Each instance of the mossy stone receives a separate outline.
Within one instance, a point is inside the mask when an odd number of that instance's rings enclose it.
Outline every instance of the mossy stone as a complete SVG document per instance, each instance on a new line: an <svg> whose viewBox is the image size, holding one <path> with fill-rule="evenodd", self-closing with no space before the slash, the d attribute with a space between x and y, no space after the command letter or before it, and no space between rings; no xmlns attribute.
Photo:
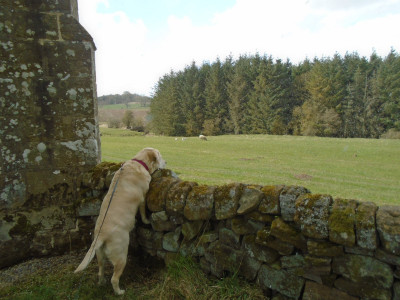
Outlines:
<svg viewBox="0 0 400 300"><path fill-rule="evenodd" d="M244 185L236 183L216 187L214 194L215 204L215 216L217 220L222 220L230 218L236 216L238 207L239 205L239 201Z"/></svg>
<svg viewBox="0 0 400 300"><path fill-rule="evenodd" d="M255 210L256 209L257 209L264 194L257 188L249 187L245 187L239 200L239 207L237 211L238 215L242 215Z"/></svg>
<svg viewBox="0 0 400 300"><path fill-rule="evenodd" d="M166 212L170 215L182 216L188 194L197 183L193 182L183 181L172 186L169 190L167 194L166 203Z"/></svg>
<svg viewBox="0 0 400 300"><path fill-rule="evenodd" d="M184 215L187 219L192 221L199 220L206 220L211 219L214 205L214 195L213 195L215 187L211 187L204 185L200 186L194 186L188 196L184 210Z"/></svg>
<svg viewBox="0 0 400 300"><path fill-rule="evenodd" d="M295 246L295 247L304 251L306 250L306 240L304 236L300 232L280 218L276 218L272 223L271 226L271 235L272 235L286 242Z"/></svg>
<svg viewBox="0 0 400 300"><path fill-rule="evenodd" d="M311 192L307 189L303 187L299 186L284 186L281 191L280 193L279 200L280 212L283 219L283 220L288 221L293 221L296 211L296 202L298 198L302 195L310 193Z"/></svg>
<svg viewBox="0 0 400 300"><path fill-rule="evenodd" d="M343 255L344 251L343 250L343 246L324 241L320 241L308 240L307 243L307 249L309 253L310 254L314 256L332 257L337 256Z"/></svg>
<svg viewBox="0 0 400 300"><path fill-rule="evenodd" d="M305 287L303 296L302 300L324 299L325 300L358 300L358 298L351 296L344 292L337 289L320 284L315 282L309 281L307 281Z"/></svg>
<svg viewBox="0 0 400 300"><path fill-rule="evenodd" d="M356 217L356 230L357 244L359 247L371 250L375 250L378 245L378 238L376 230L376 213L378 208L375 203L369 202L362 202L357 206Z"/></svg>
<svg viewBox="0 0 400 300"><path fill-rule="evenodd" d="M146 196L146 201L148 209L153 212L157 212L165 210L165 206L167 194L171 187L179 182L179 180L175 178L171 177L161 177L150 182L149 190Z"/></svg>
<svg viewBox="0 0 400 300"><path fill-rule="evenodd" d="M304 235L313 238L320 239L324 239L328 238L329 234L329 224L328 224L330 208L332 203L332 198L330 195L310 194L303 194L296 202L296 212L294 218L296 225L300 227Z"/></svg>
<svg viewBox="0 0 400 300"><path fill-rule="evenodd" d="M283 185L278 185L280 186L263 186L261 189L262 193L263 191L264 196L261 201L259 206L258 209L261 213L272 214L279 214L280 212L280 207L279 200L280 194L284 187Z"/></svg>
<svg viewBox="0 0 400 300"><path fill-rule="evenodd" d="M395 255L400 255L400 206L381 206L378 210L376 216L377 229L379 233L380 240L382 244L384 249L388 252Z"/></svg>
<svg viewBox="0 0 400 300"><path fill-rule="evenodd" d="M250 257L269 264L275 262L279 257L279 255L277 251L268 247L263 246L256 243L255 239L255 235L247 235L243 237L242 246L242 250Z"/></svg>
<svg viewBox="0 0 400 300"><path fill-rule="evenodd" d="M292 273L285 270L276 270L266 265L262 265L260 269L258 274L257 281L262 288L266 290L271 289L280 293L292 299L299 299L302 291L305 281L302 277L297 276Z"/></svg>
<svg viewBox="0 0 400 300"><path fill-rule="evenodd" d="M356 241L355 225L356 221L356 211L358 202L354 200L335 199L333 204L329 218L329 240L335 243L350 247L354 246Z"/></svg>
<svg viewBox="0 0 400 300"><path fill-rule="evenodd" d="M341 256L333 258L333 272L340 275L354 282L369 282L369 285L375 285L378 287L385 289L390 289L393 283L393 272L391 267L387 264L376 259L371 257L349 254Z"/></svg>

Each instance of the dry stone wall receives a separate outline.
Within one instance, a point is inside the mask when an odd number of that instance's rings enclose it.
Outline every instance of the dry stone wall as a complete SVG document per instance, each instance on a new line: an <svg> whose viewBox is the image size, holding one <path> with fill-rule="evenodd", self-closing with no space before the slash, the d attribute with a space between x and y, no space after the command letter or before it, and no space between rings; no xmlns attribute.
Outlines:
<svg viewBox="0 0 400 300"><path fill-rule="evenodd" d="M313 195L307 188L295 186L264 186L235 183L222 186L208 186L181 180L168 169L154 174L147 197L147 213L152 224L144 226L139 217L131 241L133 245L138 245L148 253L163 259L168 263L178 255L190 256L196 259L204 272L221 278L228 273L235 273L260 285L271 298L282 299L400 299L400 206L377 206L373 203L342 199L334 199L328 195ZM109 185L113 175L120 165L103 163L97 170L84 176L82 190L82 200L77 206L77 214L81 220L97 215L101 200Z"/></svg>
<svg viewBox="0 0 400 300"><path fill-rule="evenodd" d="M76 228L74 201L79 200L80 175L100 163L100 143L97 116L97 104L94 59L95 46L91 37L78 22L77 0L0 0L0 200L0 254L0 266L9 265L27 257L49 253L48 243L52 244L53 248L64 247L64 240L69 240L65 233ZM32 249L32 240L36 241L37 248ZM48 235L55 231L59 235Z"/></svg>

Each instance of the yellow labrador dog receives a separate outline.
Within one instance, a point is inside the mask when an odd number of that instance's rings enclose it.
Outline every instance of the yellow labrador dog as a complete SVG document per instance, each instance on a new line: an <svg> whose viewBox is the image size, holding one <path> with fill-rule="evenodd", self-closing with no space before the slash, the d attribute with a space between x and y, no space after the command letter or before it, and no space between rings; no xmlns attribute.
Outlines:
<svg viewBox="0 0 400 300"><path fill-rule="evenodd" d="M157 149L150 148L146 148L141 151L131 160L124 163L120 170L116 172L111 183L109 190L102 203L94 232L94 239L89 250L81 263L75 271L75 273L85 269L96 254L98 260L99 270L99 284L105 283L104 270L105 256L111 261L114 267L114 271L111 281L114 291L117 295L122 295L125 291L120 289L119 284L119 279L126 265L129 240L129 232L134 228L136 212L140 210L141 218L144 223L149 224L148 220L145 213L145 196L148 191L152 173L159 168L164 168L166 163Z"/></svg>

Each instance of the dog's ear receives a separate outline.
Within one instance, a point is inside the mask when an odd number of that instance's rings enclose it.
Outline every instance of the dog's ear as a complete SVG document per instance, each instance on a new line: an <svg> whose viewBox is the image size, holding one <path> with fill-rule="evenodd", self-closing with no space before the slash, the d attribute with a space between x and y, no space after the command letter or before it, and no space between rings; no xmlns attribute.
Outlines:
<svg viewBox="0 0 400 300"><path fill-rule="evenodd" d="M149 161L154 163L155 162L157 161L157 156L155 152L156 151L148 151L148 155Z"/></svg>

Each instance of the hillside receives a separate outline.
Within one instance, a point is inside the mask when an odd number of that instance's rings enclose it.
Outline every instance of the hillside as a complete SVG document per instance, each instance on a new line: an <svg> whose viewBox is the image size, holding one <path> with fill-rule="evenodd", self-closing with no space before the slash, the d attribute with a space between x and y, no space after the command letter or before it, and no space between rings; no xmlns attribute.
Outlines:
<svg viewBox="0 0 400 300"><path fill-rule="evenodd" d="M110 95L99 96L98 99L98 105L100 106L116 104L124 104L128 105L129 103L134 102L138 103L142 106L144 107L148 107L150 105L152 98L145 96L136 94L132 94L128 92L124 92L122 95L118 94Z"/></svg>

